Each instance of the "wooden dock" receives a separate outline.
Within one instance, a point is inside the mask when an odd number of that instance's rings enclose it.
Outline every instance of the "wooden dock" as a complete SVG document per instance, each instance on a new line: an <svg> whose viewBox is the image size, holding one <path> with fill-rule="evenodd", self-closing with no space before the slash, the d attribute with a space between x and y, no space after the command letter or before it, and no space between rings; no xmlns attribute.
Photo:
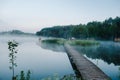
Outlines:
<svg viewBox="0 0 120 80"><path fill-rule="evenodd" d="M77 51L74 49L68 44L64 44L65 49L71 62L71 64L74 64L77 69L77 70L80 74L80 76L81 76L83 80L111 80L104 72L100 70L97 66L87 59Z"/></svg>

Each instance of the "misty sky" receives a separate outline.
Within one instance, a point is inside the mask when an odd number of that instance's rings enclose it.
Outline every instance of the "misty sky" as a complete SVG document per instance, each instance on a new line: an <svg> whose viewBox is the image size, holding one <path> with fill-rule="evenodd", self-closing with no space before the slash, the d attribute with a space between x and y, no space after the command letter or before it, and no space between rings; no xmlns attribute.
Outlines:
<svg viewBox="0 0 120 80"><path fill-rule="evenodd" d="M79 23L85 24L90 21L102 21L109 18L110 17L114 18L117 16L119 16L120 18L120 0L0 0L0 31L6 31L14 29L17 29L28 32L34 32L38 31L44 27L49 27L57 25L62 25L77 24L81 24Z"/></svg>

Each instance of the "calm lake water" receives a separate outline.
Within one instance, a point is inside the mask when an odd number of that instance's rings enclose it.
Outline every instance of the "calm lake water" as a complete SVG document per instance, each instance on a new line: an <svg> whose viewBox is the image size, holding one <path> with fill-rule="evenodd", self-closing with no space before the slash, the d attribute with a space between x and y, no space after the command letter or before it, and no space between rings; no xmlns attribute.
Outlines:
<svg viewBox="0 0 120 80"><path fill-rule="evenodd" d="M52 76L55 74L58 74L60 76L71 74L74 74L73 70L70 63L67 55L64 51L62 45L60 50L60 46L57 51L51 50L55 47L53 44L53 48L47 49L43 49L47 47L48 46L39 46L41 45L39 41L38 42L38 37L30 37L22 36L18 37L14 36L0 36L0 67L0 80L11 80L12 73L10 69L9 68L10 64L9 62L9 58L8 56L9 54L7 42L10 40L16 40L19 44L18 48L18 53L16 54L17 58L16 62L18 66L15 69L15 74L16 74L20 75L20 71L23 70L26 72L28 71L26 70L31 70L31 76L32 80L37 80L45 77Z"/></svg>
<svg viewBox="0 0 120 80"><path fill-rule="evenodd" d="M113 80L120 80L120 43L116 42L108 41L99 41L100 43L100 45L94 46L89 46L85 47L79 46L73 46L74 48L82 54L88 59L94 63L96 65L106 74ZM45 49L52 50L58 52L62 52L60 51L64 52L64 48L63 47L59 45L59 46L54 44L48 45L50 44L44 44L46 43L42 44L41 43L41 47Z"/></svg>
<svg viewBox="0 0 120 80"><path fill-rule="evenodd" d="M111 77L112 80L120 80L120 43L116 42L108 41L100 41L100 45L94 46L80 47L82 46L74 46L74 48L80 52L82 54L88 59L94 63L96 65L105 73L110 77Z"/></svg>
<svg viewBox="0 0 120 80"><path fill-rule="evenodd" d="M26 70L31 70L32 74L31 78L37 80L45 77L52 76L57 73L60 76L68 75L70 74L74 74L73 70L70 63L67 55L64 50L63 46L52 44L43 44L38 41L38 37L18 36L20 37L12 36L0 36L0 64L1 62L0 69L0 80L11 80L12 73L9 68L10 64L8 54L9 56L9 52L7 48L8 47L7 42L10 40L15 40L19 43L17 56L17 60L16 61L18 66L15 69L15 73L19 75L21 70L23 70L26 72L28 71ZM108 41L100 41L100 45L94 46L89 46L85 47L79 46L72 46L77 50L96 65L104 72L109 76L110 76L112 80L120 80L120 43Z"/></svg>

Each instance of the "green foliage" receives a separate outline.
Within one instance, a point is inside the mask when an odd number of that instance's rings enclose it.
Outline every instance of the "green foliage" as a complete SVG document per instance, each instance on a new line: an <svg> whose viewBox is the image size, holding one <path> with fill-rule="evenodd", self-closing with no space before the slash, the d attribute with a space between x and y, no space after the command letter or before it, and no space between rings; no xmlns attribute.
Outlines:
<svg viewBox="0 0 120 80"><path fill-rule="evenodd" d="M38 35L50 37L54 37L61 38L62 37L63 38L67 38L71 37L71 33L73 28L73 25L68 25L70 26L55 26L51 28L45 28L40 31L39 31L35 34Z"/></svg>
<svg viewBox="0 0 120 80"><path fill-rule="evenodd" d="M21 71L20 78L20 80L25 80L25 76L24 71Z"/></svg>
<svg viewBox="0 0 120 80"><path fill-rule="evenodd" d="M64 44L65 40L63 39L49 39L45 40L42 40L43 43L49 43L60 44Z"/></svg>
<svg viewBox="0 0 120 80"><path fill-rule="evenodd" d="M26 80L30 80L30 75L31 73L29 69L26 76Z"/></svg>
<svg viewBox="0 0 120 80"><path fill-rule="evenodd" d="M61 44L62 45L66 42L72 45L78 45L85 46L98 45L100 43L98 41L92 40L72 40L58 39L45 39L47 40L42 40L43 43L48 43Z"/></svg>
<svg viewBox="0 0 120 80"><path fill-rule="evenodd" d="M10 52L9 54L11 66L9 68L11 69L13 73L13 77L11 78L14 78L14 67L17 67L17 64L15 62L16 58L15 54L17 53L16 47L18 47L18 43L17 42L13 40L14 41L9 41L8 44L8 48Z"/></svg>
<svg viewBox="0 0 120 80"><path fill-rule="evenodd" d="M42 80L83 80L81 78L77 78L76 76L71 74L69 75L65 75L62 77L60 77L56 72L53 76L49 76L41 79ZM20 76L17 75L16 78L16 80L32 80L30 78L31 74L30 76L31 73L29 69L26 75L26 77L24 71L22 71L20 72ZM20 78L19 79L19 77L20 77Z"/></svg>
<svg viewBox="0 0 120 80"><path fill-rule="evenodd" d="M26 75L26 77L24 71L22 71L20 72L20 76L17 75L16 80L30 80L30 75L31 73L29 69ZM19 77L20 77L20 78L19 79Z"/></svg>
<svg viewBox="0 0 120 80"><path fill-rule="evenodd" d="M94 45L98 45L99 43L99 42L92 40L72 40L68 42L69 44L74 45L89 46Z"/></svg>
<svg viewBox="0 0 120 80"><path fill-rule="evenodd" d="M72 36L76 38L84 38L88 37L88 32L86 31L88 31L85 25L80 24L80 25L75 26L72 31L71 33L71 37Z"/></svg>
<svg viewBox="0 0 120 80"><path fill-rule="evenodd" d="M40 31L37 32L36 35L44 36L48 37L52 37L65 38L67 39L72 37L85 39L88 38L100 39L113 40L116 38L119 38L120 36L120 17L116 17L115 19L110 18L105 20L106 21L101 22L97 22L97 21L90 22L85 25L81 24L77 25L73 25L61 26L56 26L49 28L45 28Z"/></svg>

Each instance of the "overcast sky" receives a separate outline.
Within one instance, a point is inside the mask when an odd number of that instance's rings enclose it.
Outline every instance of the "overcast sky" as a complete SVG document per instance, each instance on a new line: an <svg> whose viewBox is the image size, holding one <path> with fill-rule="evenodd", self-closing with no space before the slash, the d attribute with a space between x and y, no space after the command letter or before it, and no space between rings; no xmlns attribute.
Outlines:
<svg viewBox="0 0 120 80"><path fill-rule="evenodd" d="M119 16L120 18L120 0L0 0L0 31L6 31L14 29L17 29L28 32L34 32L38 31L43 28L57 25L62 25L77 24L81 24L79 23L85 24L90 21L102 21L109 18L110 17L114 18L117 16Z"/></svg>

